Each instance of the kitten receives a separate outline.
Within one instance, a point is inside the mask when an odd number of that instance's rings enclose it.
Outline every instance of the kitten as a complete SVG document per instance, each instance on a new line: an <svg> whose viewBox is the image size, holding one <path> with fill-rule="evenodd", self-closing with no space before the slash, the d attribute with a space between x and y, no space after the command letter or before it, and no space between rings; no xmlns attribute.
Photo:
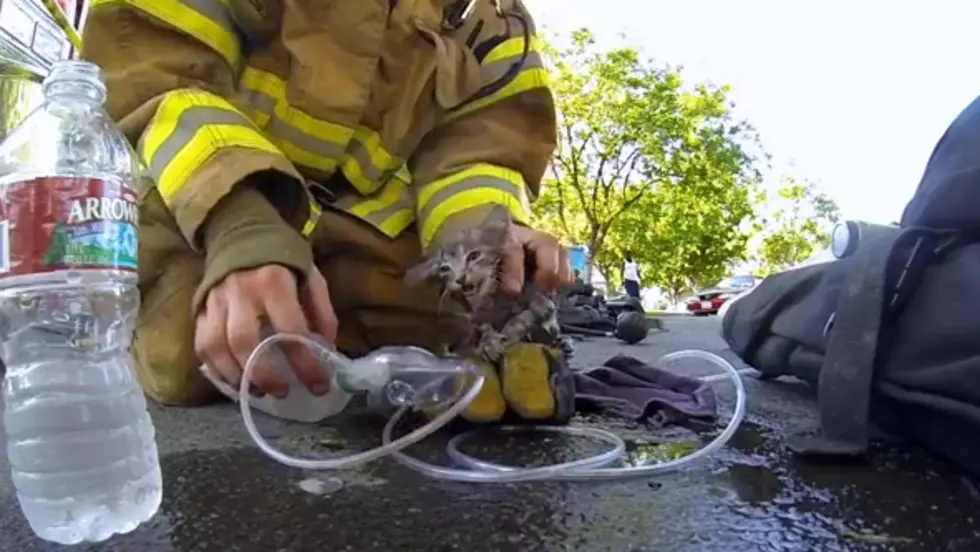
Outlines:
<svg viewBox="0 0 980 552"><path fill-rule="evenodd" d="M450 351L463 356L479 355L491 362L497 362L511 344L524 341L559 347L566 354L566 359L571 356L571 341L562 337L557 319L557 308L551 297L535 289L528 281L520 297L513 297L502 290L500 284L501 266L510 231L511 221L509 211L497 205L481 225L461 232L457 240L431 253L420 264L406 271L405 282L410 285L416 285L424 281L434 281L442 285L443 297L457 301L463 306L466 325L460 326L461 334L451 341Z"/></svg>

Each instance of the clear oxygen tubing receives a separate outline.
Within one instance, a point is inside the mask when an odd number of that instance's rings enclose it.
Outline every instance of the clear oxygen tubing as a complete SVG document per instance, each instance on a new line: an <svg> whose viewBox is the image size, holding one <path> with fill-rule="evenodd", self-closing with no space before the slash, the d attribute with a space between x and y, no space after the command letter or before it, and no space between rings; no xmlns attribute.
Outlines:
<svg viewBox="0 0 980 552"><path fill-rule="evenodd" d="M496 430L510 432L549 432L595 439L612 445L607 451L590 457L542 467L514 467L479 460L460 451L459 443L476 432L461 434L450 441L447 451L451 459L465 467L461 469L431 464L404 454L401 450L431 435L461 413L477 397L486 379L474 365L460 362L456 376L468 372L474 376L473 385L447 408L426 424L397 439L393 439L394 429L407 412L422 405L407 403L398 408L385 426L382 435L382 445L370 450L340 457L315 459L294 457L275 448L262 437L255 426L251 411L249 388L252 374L261 356L280 341L289 341L306 346L329 358L332 364L352 367L357 364L308 337L294 334L274 334L262 340L247 360L239 389L239 407L248 433L259 448L272 459L291 467L313 470L334 470L350 468L390 455L396 461L423 474L439 479L478 483L504 483L543 480L601 480L652 476L674 471L704 458L717 451L729 441L744 419L746 407L746 392L739 372L728 362L717 355L699 350L687 350L668 354L660 360L665 363L684 358L696 358L719 365L737 388L735 410L725 429L706 446L686 456L666 462L636 466L611 466L626 457L626 443L614 433L602 429L566 426L504 426ZM439 385L441 381L434 381L428 385ZM423 396L424 386L416 395Z"/></svg>
<svg viewBox="0 0 980 552"><path fill-rule="evenodd" d="M730 440L743 421L746 411L746 390L739 371L722 357L709 352L698 350L683 350L663 356L660 361L665 364L684 358L696 358L720 366L736 388L736 399L734 412L724 430L703 448L682 457L664 462L634 466L607 466L613 462L623 459L625 453L604 465L567 467L569 463L532 468L516 467L479 460L459 450L459 444L478 430L455 436L447 446L447 452L452 460L468 469L459 469L427 463L398 451L392 452L392 458L402 464L433 478L474 483L508 483L541 480L606 480L655 476L678 470L703 459L716 452ZM503 426L500 430L511 432L516 431L547 431L572 435L598 436L606 431L591 428L552 426ZM393 430L404 413L402 408L389 421L383 429L382 443L391 443ZM607 453L592 457L608 459Z"/></svg>
<svg viewBox="0 0 980 552"><path fill-rule="evenodd" d="M477 396L485 381L485 377L474 367L468 371L474 375L474 382L466 392L448 408L435 417L430 422L395 440L386 442L377 448L341 457L314 459L297 457L285 453L272 446L259 432L255 426L249 401L251 396L249 391L252 374L260 358L272 347L283 341L301 344L330 358L334 362L342 362L346 359L312 339L303 335L279 333L267 337L260 342L247 359L243 372L238 392L240 409L247 432L254 442L266 455L287 466L310 470L335 470L351 468L383 457L424 439L448 423L465 409ZM413 407L410 403L399 409L403 413ZM460 366L472 366L466 364Z"/></svg>

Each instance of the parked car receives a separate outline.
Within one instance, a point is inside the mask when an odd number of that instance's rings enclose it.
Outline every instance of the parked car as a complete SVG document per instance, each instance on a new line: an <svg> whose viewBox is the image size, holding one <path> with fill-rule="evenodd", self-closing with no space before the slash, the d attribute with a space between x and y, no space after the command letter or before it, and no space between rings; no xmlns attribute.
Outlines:
<svg viewBox="0 0 980 552"><path fill-rule="evenodd" d="M738 275L723 279L711 288L699 291L686 302L687 311L696 316L702 316L712 314L717 314L725 302L752 289L758 283L759 279L751 275Z"/></svg>

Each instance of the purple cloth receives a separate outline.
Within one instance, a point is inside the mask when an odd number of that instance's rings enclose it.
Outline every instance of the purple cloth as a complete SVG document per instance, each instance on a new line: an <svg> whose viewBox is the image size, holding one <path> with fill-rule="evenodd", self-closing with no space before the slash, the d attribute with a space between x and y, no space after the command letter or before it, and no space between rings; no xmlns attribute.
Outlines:
<svg viewBox="0 0 980 552"><path fill-rule="evenodd" d="M641 422L653 423L659 426L698 422L709 423L715 421L717 414L717 402L713 389L706 383L656 368L631 357L618 355L608 360L603 366L575 373L576 405L578 410L594 411L626 417Z"/></svg>

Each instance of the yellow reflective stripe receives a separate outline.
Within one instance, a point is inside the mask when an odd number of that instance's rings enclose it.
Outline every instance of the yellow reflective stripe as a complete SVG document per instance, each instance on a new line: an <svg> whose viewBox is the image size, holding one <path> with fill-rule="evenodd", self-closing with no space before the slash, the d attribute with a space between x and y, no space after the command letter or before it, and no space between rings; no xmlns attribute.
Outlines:
<svg viewBox="0 0 980 552"><path fill-rule="evenodd" d="M251 114L254 121L263 129L267 126L280 98L285 98L285 82L274 75L251 67L246 67L239 82L239 88L246 104L255 111Z"/></svg>
<svg viewBox="0 0 980 552"><path fill-rule="evenodd" d="M479 164L460 171L448 177L431 183L423 187L418 195L416 208L420 227L420 237L423 247L428 245L448 218L472 207L488 204L498 204L508 208L515 220L522 223L528 223L531 211L523 177L518 172L501 167L487 164Z"/></svg>
<svg viewBox="0 0 980 552"><path fill-rule="evenodd" d="M441 122L445 123L479 110L508 98L536 89L549 88L549 76L546 69L536 68L522 71L504 87L495 93L465 106L461 109L446 116Z"/></svg>
<svg viewBox="0 0 980 552"><path fill-rule="evenodd" d="M507 40L493 49L481 63L481 76L483 85L487 86L507 77L514 65L521 62L523 54L524 43L523 36ZM537 39L532 37L531 45L521 67L521 71L526 71L537 68L545 68L543 57L537 47Z"/></svg>
<svg viewBox="0 0 980 552"><path fill-rule="evenodd" d="M343 200L336 202L336 206L374 226L390 237L396 237L415 220L415 212L412 197L412 191L407 182L397 179L392 179L387 182L382 190L371 197L352 200Z"/></svg>
<svg viewBox="0 0 980 552"><path fill-rule="evenodd" d="M310 213L308 218L303 227L301 232L304 237L308 237L312 234L316 227L322 214L322 209L316 199L310 198Z"/></svg>
<svg viewBox="0 0 980 552"><path fill-rule="evenodd" d="M490 65L505 60L513 59L518 60L523 53L524 47L524 36L518 36L505 40L496 46L485 56L481 62L481 66ZM532 35L530 39L529 53L540 53L541 49L540 39L536 36Z"/></svg>
<svg viewBox="0 0 980 552"><path fill-rule="evenodd" d="M221 56L230 67L237 71L242 61L241 44L236 31L236 27L227 6L227 0L92 0L90 6L93 11L100 6L114 4L122 4L144 13L204 44Z"/></svg>
<svg viewBox="0 0 980 552"><path fill-rule="evenodd" d="M407 172L403 161L390 154L382 147L380 134L363 127L359 127L347 146L341 169L346 178L364 195L374 192L396 172L403 169Z"/></svg>
<svg viewBox="0 0 980 552"><path fill-rule="evenodd" d="M384 220L377 227L386 235L392 238L396 237L402 233L406 228L414 222L415 216L412 208L410 205L394 212Z"/></svg>
<svg viewBox="0 0 980 552"><path fill-rule="evenodd" d="M519 72L499 90L446 115L441 122L448 122L513 96L535 89L549 87L549 76L542 56L538 37L532 36L527 56ZM524 37L520 36L506 40L491 50L481 63L482 84L486 86L506 78L512 67L522 59L524 47Z"/></svg>
<svg viewBox="0 0 980 552"><path fill-rule="evenodd" d="M403 177L409 174L403 161L385 150L377 133L364 127L353 130L347 127L315 118L304 112L289 105L286 92L286 82L274 74L252 67L247 67L241 79L241 91L246 102L253 110L252 117L266 132L269 137L294 163L329 174L339 167L347 179L364 196L376 191L395 173Z"/></svg>
<svg viewBox="0 0 980 552"><path fill-rule="evenodd" d="M286 82L275 75L249 66L244 71L239 84L245 99L254 110L253 118L266 132L269 137L294 163L328 174L336 170L354 130L342 125L315 118L289 104L286 97Z"/></svg>
<svg viewBox="0 0 980 552"><path fill-rule="evenodd" d="M411 184L413 180L411 173L408 168L404 163L401 168L395 173L395 178L399 179L406 183Z"/></svg>
<svg viewBox="0 0 980 552"><path fill-rule="evenodd" d="M246 148L260 150L276 155L283 155L271 142L264 137L247 117L233 107L231 103L213 94L201 90L183 89L168 93L158 106L156 113L144 131L139 141L138 151L156 182L158 190L166 203L170 204L188 179L219 150L227 148Z"/></svg>

